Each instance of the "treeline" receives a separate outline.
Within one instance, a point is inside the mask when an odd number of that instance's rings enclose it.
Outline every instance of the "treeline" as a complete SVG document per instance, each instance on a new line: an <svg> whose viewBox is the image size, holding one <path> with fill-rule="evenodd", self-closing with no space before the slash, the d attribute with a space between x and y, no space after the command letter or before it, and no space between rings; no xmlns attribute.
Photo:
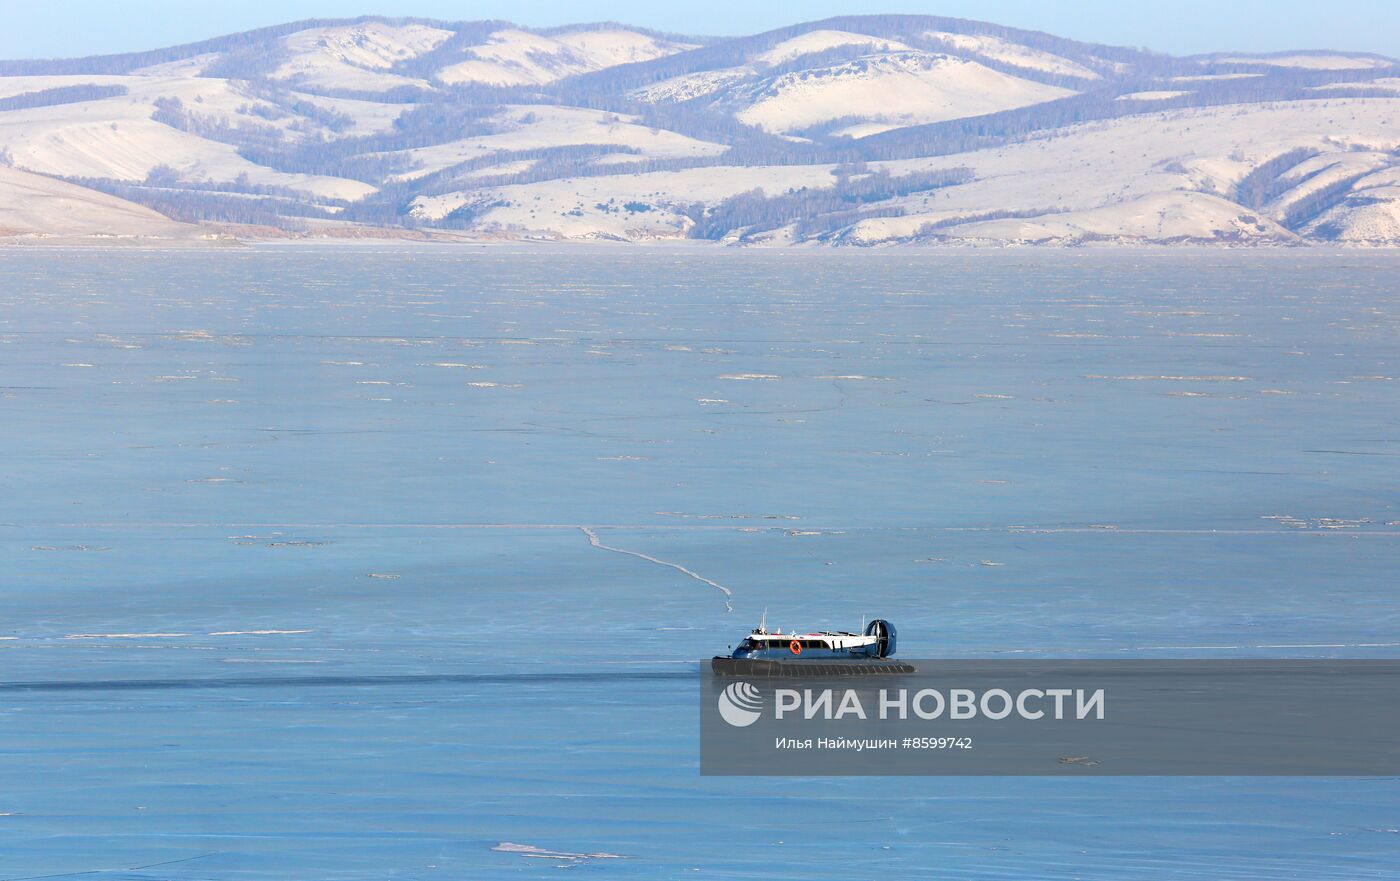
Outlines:
<svg viewBox="0 0 1400 881"><path fill-rule="evenodd" d="M353 25L378 22L394 25L414 23L450 29L471 24L446 22L420 18L388 18L381 16L362 16L353 18L328 18L306 19L159 49L119 54L68 59L37 59L0 61L0 76L91 74L125 74L139 68L181 60L212 53L225 53L254 58L263 53L276 51L275 44L287 35L312 28Z"/></svg>
<svg viewBox="0 0 1400 881"><path fill-rule="evenodd" d="M346 131L354 126L356 120L350 115L307 99L282 86L272 83L247 83L242 90L251 97L260 99L285 114L297 116L334 133ZM261 115L265 112L264 105L256 105L249 108L251 112ZM266 116L270 119L285 118L280 116Z"/></svg>
<svg viewBox="0 0 1400 881"><path fill-rule="evenodd" d="M169 218L189 223L214 222L261 225L296 231L304 229L306 225L296 218L330 218L336 216L324 208L306 201L303 197L241 195L236 193L193 189L172 189L109 179L71 177L66 180L148 207Z"/></svg>
<svg viewBox="0 0 1400 881"><path fill-rule="evenodd" d="M1280 195L1302 181L1296 181L1285 183L1280 180L1284 173L1320 153L1317 149L1300 147L1290 150L1262 163L1240 180L1231 193L1232 200L1248 208L1261 209Z"/></svg>
<svg viewBox="0 0 1400 881"><path fill-rule="evenodd" d="M418 197L468 190L484 190L495 187L582 175L588 169L598 170L591 164L599 157L616 154L636 154L638 149L619 145L575 145L492 152L413 179L384 182L379 191L348 207L346 218L380 224L398 223L408 216L408 207ZM472 173L495 165L517 161L531 161L531 167L523 172L501 175L477 175ZM469 211L460 211L449 217L459 221L471 218Z"/></svg>
<svg viewBox="0 0 1400 881"><path fill-rule="evenodd" d="M354 126L353 117L283 91L267 87L249 89L249 95L266 103L246 103L239 108L239 115L272 122L289 120L285 126L272 126L248 118L234 120L193 112L177 97L161 97L154 101L153 120L207 139L255 151L276 151L284 144L288 131L322 138L326 130L337 133Z"/></svg>
<svg viewBox="0 0 1400 881"><path fill-rule="evenodd" d="M315 138L297 142L280 142L239 145L238 154L252 162L278 171L340 177L377 185L388 177L411 170L414 164L408 157L399 154L365 151L359 138L332 140Z"/></svg>
<svg viewBox="0 0 1400 881"><path fill-rule="evenodd" d="M963 167L894 177L885 169L870 174L859 165L836 169L837 180L833 187L821 188L806 187L770 197L760 188L736 195L708 208L702 203L695 203L683 211L694 222L688 233L690 238L716 240L738 231L744 237L794 224L799 235L805 237L830 234L865 217L896 216L902 212L894 206L862 211L863 206L915 193L928 191L968 181L972 178L971 170Z"/></svg>
<svg viewBox="0 0 1400 881"><path fill-rule="evenodd" d="M426 102L435 100L437 92L414 85L402 85L383 90L360 90L330 87L308 83L295 77L281 82L306 93L324 97L373 102L381 104L404 105Z"/></svg>
<svg viewBox="0 0 1400 881"><path fill-rule="evenodd" d="M415 163L401 151L497 133L502 127L489 119L501 110L495 105L455 105L436 103L408 108L395 119L392 131L370 135L332 139L312 138L294 142L247 143L239 146L240 155L256 163L281 171L342 177L380 185L388 178L412 170Z"/></svg>
<svg viewBox="0 0 1400 881"><path fill-rule="evenodd" d="M898 129L861 139L852 145L868 160L913 158L948 154L1000 145L1018 139L1080 123L1120 118L1149 112L1190 109L1231 104L1257 104L1271 101L1320 100L1346 96L1316 90L1316 86L1351 81L1365 82L1378 77L1395 74L1395 69L1378 69L1374 71L1325 71L1274 69L1249 78L1175 83L1154 77L1107 83L1089 92L1026 107L996 113ZM1157 100L1120 100L1121 95L1154 90L1183 90L1183 95Z"/></svg>
<svg viewBox="0 0 1400 881"><path fill-rule="evenodd" d="M635 115L648 125L731 146L725 164L803 164L915 158L993 147L1076 124L1127 117L1155 111L1169 111L1222 105L1379 95L1384 92L1366 85L1373 79L1397 74L1395 67L1370 70L1301 70L1232 64L1204 65L1193 61L1138 55L1135 69L1151 73L1111 76L1097 83L1074 82L1080 94L1012 110L898 129L858 139L832 134L857 119L831 121L798 133L812 142L797 143L740 123L731 113L729 91L760 88L766 77L683 102L650 105L635 101L607 81L607 74L624 77L631 88L648 85L639 68L661 64L667 76L680 73L665 64L690 66L699 52L719 55L729 51L730 41L694 53L574 78L548 88L560 103ZM1239 79L1174 81L1170 77L1208 75L1242 67L1253 75ZM1164 90L1185 92L1177 97L1150 100L1123 100L1123 94ZM840 58L841 49L814 56ZM1340 91L1318 89L1344 83L1348 86ZM1090 58L1060 53L1082 63Z"/></svg>
<svg viewBox="0 0 1400 881"><path fill-rule="evenodd" d="M1285 179L1287 173L1321 152L1315 148L1295 148L1262 163L1241 180L1231 193L1231 198L1240 204L1253 209L1264 208L1286 193L1303 185L1319 175L1337 167L1335 163L1320 166L1303 175ZM1283 226L1295 232L1352 196L1352 189L1358 181L1372 174L1375 170L1365 170L1342 178L1320 187L1289 203L1276 219Z"/></svg>
<svg viewBox="0 0 1400 881"><path fill-rule="evenodd" d="M926 51L969 57L982 65L1006 74L1055 86L1079 90L1090 86L1099 79L1095 74L1112 73L1114 63L1101 57L1076 53L1074 57L1052 52L1048 53L1085 68L1090 74L1085 76L1054 72L1040 68L1022 66L972 49L958 48L942 39L926 35L921 35L912 45ZM1137 72L1162 69L1166 60L1160 57L1136 58L1134 67Z"/></svg>
<svg viewBox="0 0 1400 881"><path fill-rule="evenodd" d="M266 125L247 120L240 120L232 123L225 117L212 117L189 112L178 97L163 97L155 99L152 120L203 138L240 147L257 146L268 147L281 144L284 138L283 130L275 126Z"/></svg>
<svg viewBox="0 0 1400 881"><path fill-rule="evenodd" d="M1137 49L1084 43L1043 33L962 19L922 15L850 15L792 25L751 36L722 40L692 51L637 64L625 65L574 78L570 83L585 92L617 95L685 74L739 66L783 41L817 30L834 30L852 32L933 49L933 44L923 34L932 31L993 36L1073 60L1091 68L1124 63L1137 72L1161 73L1185 62Z"/></svg>
<svg viewBox="0 0 1400 881"><path fill-rule="evenodd" d="M255 80L271 76L291 55L280 38L268 41L235 46L220 53L202 72L203 76L243 80Z"/></svg>
<svg viewBox="0 0 1400 881"><path fill-rule="evenodd" d="M1295 232L1310 222L1344 201L1350 194L1353 186L1361 179L1373 173L1368 170L1333 182L1314 191L1289 205L1280 221L1282 225Z"/></svg>
<svg viewBox="0 0 1400 881"><path fill-rule="evenodd" d="M88 83L62 86L22 93L0 99L0 112L74 103L124 96L129 93L125 85L107 85Z"/></svg>
<svg viewBox="0 0 1400 881"><path fill-rule="evenodd" d="M241 51L265 45L291 33L310 28L349 23L346 19L307 19L155 50L71 59L40 59L0 61L0 76L47 75L63 75L89 73L106 74L125 74L139 68L181 60L204 54ZM355 21L373 20L367 17Z"/></svg>
<svg viewBox="0 0 1400 881"><path fill-rule="evenodd" d="M574 144L569 145L494 152L471 159L413 181L412 187L416 195L433 195L460 189L466 182L473 188L479 188L530 183L567 177L602 175L617 172L614 168L597 166L596 161L605 156L629 156L642 154L638 148L615 144ZM519 172L491 175L470 173L505 163L529 160L530 167Z"/></svg>
<svg viewBox="0 0 1400 881"><path fill-rule="evenodd" d="M397 62L390 70L400 75L428 79L437 71L444 67L465 59L468 47L485 43L492 32L514 26L508 22L497 20L453 23L450 27L454 34L432 49L417 56Z"/></svg>
<svg viewBox="0 0 1400 881"><path fill-rule="evenodd" d="M923 224L915 232L915 238L936 238L942 235L941 230L960 225L993 220L1036 217L1054 213L1052 209L999 209L978 213L949 217Z"/></svg>
<svg viewBox="0 0 1400 881"><path fill-rule="evenodd" d="M435 223L434 226L447 229L470 229L480 217L494 208L499 207L507 207L511 204L507 200L496 198L480 198L464 204L451 212Z"/></svg>
<svg viewBox="0 0 1400 881"><path fill-rule="evenodd" d="M122 185L140 186L150 188L167 188L193 191L279 197L289 199L307 200L312 198L307 192L283 185L253 183L245 171L229 181L208 180L194 181L184 179L177 169L163 163L152 168L140 185L121 181ZM342 208L348 205L348 201L336 199L314 198L315 203L324 206L336 206ZM85 178L68 178L77 182L89 180Z"/></svg>

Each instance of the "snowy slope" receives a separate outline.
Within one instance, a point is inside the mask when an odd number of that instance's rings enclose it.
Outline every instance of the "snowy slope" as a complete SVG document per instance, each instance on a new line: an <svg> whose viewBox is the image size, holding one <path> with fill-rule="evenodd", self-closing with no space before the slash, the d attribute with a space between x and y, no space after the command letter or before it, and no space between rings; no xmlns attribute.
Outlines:
<svg viewBox="0 0 1400 881"><path fill-rule="evenodd" d="M1345 82L1328 83L1310 87L1312 91L1323 93L1327 92L1360 88L1372 89L1400 94L1400 77L1379 77L1379 78Z"/></svg>
<svg viewBox="0 0 1400 881"><path fill-rule="evenodd" d="M295 33L284 38L283 43L290 56L272 75L273 79L290 81L302 86L317 86L362 91L382 91L403 86L427 87L426 81L391 73L390 68L430 50L452 36L451 31L414 24L400 26L371 22L352 26L315 28Z"/></svg>
<svg viewBox="0 0 1400 881"><path fill-rule="evenodd" d="M726 87L754 76L757 72L751 68L741 67L679 75L654 84L633 90L628 96L634 99L648 104L677 103L715 94Z"/></svg>
<svg viewBox="0 0 1400 881"><path fill-rule="evenodd" d="M172 221L151 210L118 198L50 178L0 166L0 241L14 237L103 237L173 239L196 239L204 233L197 227Z"/></svg>
<svg viewBox="0 0 1400 881"><path fill-rule="evenodd" d="M863 245L911 239L926 224L950 225L963 218L970 222L993 212L1019 212L1037 217L1095 210L1161 193L1198 193L1225 198L1254 167L1298 147L1317 149L1332 162L1368 152L1389 153L1400 147L1400 131L1393 125L1398 103L1387 99L1337 99L1244 107L1235 106L1150 113L1107 122L1082 124L1012 145L926 160L905 160L888 164L894 171L963 166L973 170L975 180L946 190L903 200L906 216L860 221L848 238ZM1267 213L1235 206L1236 212L1273 223ZM1216 227L1202 226L1198 238L1212 239Z"/></svg>
<svg viewBox="0 0 1400 881"><path fill-rule="evenodd" d="M465 50L466 59L443 68L436 73L436 79L447 84L477 83L506 86L549 83L565 77L601 70L613 66L651 60L693 47L624 29L583 30L552 36L547 36L514 29L493 32L485 43Z"/></svg>
<svg viewBox="0 0 1400 881"><path fill-rule="evenodd" d="M465 161L507 151L520 151L568 145L615 145L638 150L638 154L619 154L620 161L711 156L720 154L727 149L724 145L702 141L672 132L653 129L637 124L636 118L587 109L541 105L509 106L490 120L505 130L495 133L401 152L415 166L412 171L400 175L400 179L413 179Z"/></svg>
<svg viewBox="0 0 1400 881"><path fill-rule="evenodd" d="M752 63L760 67L776 66L800 57L837 48L854 47L869 52L887 52L910 51L911 47L899 42L883 38L840 30L816 29L780 42L771 48L755 56Z"/></svg>
<svg viewBox="0 0 1400 881"><path fill-rule="evenodd" d="M947 55L919 52L899 52L868 56L826 68L784 74L756 89L747 107L735 114L740 121L774 132L792 132L837 119L853 118L904 126L979 115L1037 103L1069 95L1073 91L1011 76L972 61Z"/></svg>
<svg viewBox="0 0 1400 881"><path fill-rule="evenodd" d="M1400 165L1393 165L1363 177L1352 186L1351 195L1310 222L1302 229L1302 233L1343 244L1381 246L1393 246L1400 241Z"/></svg>
<svg viewBox="0 0 1400 881"><path fill-rule="evenodd" d="M1095 208L1024 219L1001 219L954 225L937 231L941 237L970 243L983 242L1018 244L1063 244L1102 240L1130 243L1287 242L1297 238L1287 230L1222 198L1201 193L1177 191L1147 195Z"/></svg>
<svg viewBox="0 0 1400 881"><path fill-rule="evenodd" d="M1279 176L1278 185L1289 187L1264 207L1269 216L1282 222L1306 200L1331 187L1376 171L1385 170L1396 163L1396 157L1387 153L1362 150L1352 150L1345 152L1326 152L1298 164Z"/></svg>
<svg viewBox="0 0 1400 881"><path fill-rule="evenodd" d="M745 80L757 81L766 69L785 64L809 55L844 48L873 53L910 52L911 48L900 42L864 34L828 29L815 29L781 41L752 57L746 64L679 75L633 90L629 96L645 103L681 102L717 93L724 88Z"/></svg>
<svg viewBox="0 0 1400 881"><path fill-rule="evenodd" d="M974 241L1065 243L1099 239L1133 242L1293 243L1298 238L1267 215L1228 201L1229 190L1255 166L1300 145L1322 149L1335 158L1367 155L1351 148L1400 148L1400 135L1391 122L1397 103L1382 99L1344 99L1245 109L1237 106L1151 114L1085 125L1004 148L879 164L896 174L962 166L973 169L972 182L896 200L909 214L859 221L841 241L867 245L916 239L926 225L937 224L938 237ZM432 221L466 204L507 202L483 214L481 227L565 238L680 236L687 226L679 210L694 201L713 203L755 188L774 194L800 188L830 188L834 181L832 165L743 167L723 166L625 176L576 178L445 194L416 201L414 214ZM598 209L610 199L646 203L653 210L632 214ZM1393 197L1394 179L1373 181L1375 195ZM987 213L1022 212L1029 216L983 222ZM1370 207L1362 217L1384 213Z"/></svg>
<svg viewBox="0 0 1400 881"><path fill-rule="evenodd" d="M207 139L153 120L157 99L176 98L202 116L222 118L237 117L259 104L226 80L212 78L71 76L10 78L0 94L18 94L94 82L125 85L128 94L104 99L0 112L0 146L15 167L54 176L143 180L156 166L169 166L191 181L231 181L243 174L254 183L292 188L325 198L357 199L376 189L362 182L317 175L286 173L259 165L241 156L234 146ZM256 119L260 123L275 128L279 122Z"/></svg>
<svg viewBox="0 0 1400 881"><path fill-rule="evenodd" d="M621 28L585 29L557 35L553 38L588 64L590 70L599 70L614 66L651 60L694 48L694 44L676 42Z"/></svg>
<svg viewBox="0 0 1400 881"><path fill-rule="evenodd" d="M413 206L415 216L428 220L440 219L461 206L477 202L496 205L480 218L480 228L559 238L614 238L629 239L674 238L682 236L688 224L673 208L693 201L714 202L755 189L774 194L801 187L831 187L831 166L743 167L719 166L670 172L654 172L616 177L586 177L452 193L416 200ZM631 212L621 206L627 203L643 203L649 210Z"/></svg>
<svg viewBox="0 0 1400 881"><path fill-rule="evenodd" d="M954 51L970 52L1017 67L1053 74L1093 80L1101 78L1099 74L1071 60L987 34L959 34L940 31L930 31L925 34Z"/></svg>

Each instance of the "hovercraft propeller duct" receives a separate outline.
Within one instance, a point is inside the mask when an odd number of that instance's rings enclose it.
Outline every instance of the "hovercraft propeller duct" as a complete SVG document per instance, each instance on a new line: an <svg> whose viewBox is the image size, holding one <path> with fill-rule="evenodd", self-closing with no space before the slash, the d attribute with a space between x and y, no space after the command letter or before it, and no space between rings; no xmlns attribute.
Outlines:
<svg viewBox="0 0 1400 881"><path fill-rule="evenodd" d="M880 658L886 658L895 654L896 648L896 631L893 625L882 619L871 620L865 630L865 635L877 637L873 649L874 656Z"/></svg>

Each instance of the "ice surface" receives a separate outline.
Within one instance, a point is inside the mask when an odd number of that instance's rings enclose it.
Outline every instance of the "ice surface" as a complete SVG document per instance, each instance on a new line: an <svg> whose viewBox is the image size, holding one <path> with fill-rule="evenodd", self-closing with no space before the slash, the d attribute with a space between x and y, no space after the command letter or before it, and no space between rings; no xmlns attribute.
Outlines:
<svg viewBox="0 0 1400 881"><path fill-rule="evenodd" d="M907 657L1393 657L1400 648L1395 577L1400 548L1396 256L1381 254L696 253L682 250L263 247L200 253L23 250L0 262L0 556L0 878L90 872L135 879L482 878L552 876L560 865L613 877L1163 879L1383 878L1400 861L1396 781L1233 779L830 779L766 782L698 777L694 664L739 639L766 607L771 627L849 627L874 614L896 621Z"/></svg>

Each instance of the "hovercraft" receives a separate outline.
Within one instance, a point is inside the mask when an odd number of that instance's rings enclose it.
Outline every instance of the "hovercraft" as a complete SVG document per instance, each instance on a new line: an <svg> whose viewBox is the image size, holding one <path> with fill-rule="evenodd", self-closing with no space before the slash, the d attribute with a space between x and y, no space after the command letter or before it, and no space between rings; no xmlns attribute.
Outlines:
<svg viewBox="0 0 1400 881"><path fill-rule="evenodd" d="M766 612L758 626L727 656L716 656L710 665L716 675L739 676L793 676L858 675L916 672L911 665L888 661L896 652L896 629L885 619L874 619L859 632L840 631L796 632L784 633L781 628L771 632L766 629Z"/></svg>

